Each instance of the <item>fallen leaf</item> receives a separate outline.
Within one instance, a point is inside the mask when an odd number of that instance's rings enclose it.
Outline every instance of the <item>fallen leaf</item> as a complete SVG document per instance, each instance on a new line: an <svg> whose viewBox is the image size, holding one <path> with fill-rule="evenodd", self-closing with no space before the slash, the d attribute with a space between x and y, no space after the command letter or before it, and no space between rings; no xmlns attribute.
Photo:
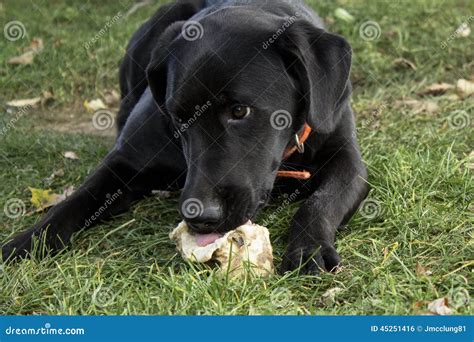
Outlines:
<svg viewBox="0 0 474 342"><path fill-rule="evenodd" d="M326 305L329 305L335 303L335 298L337 294L343 291L343 289L339 287L335 287L335 288L328 289L321 297L321 301Z"/></svg>
<svg viewBox="0 0 474 342"><path fill-rule="evenodd" d="M42 105L46 105L48 103L53 100L53 95L51 92L47 91L43 91L41 96L39 97L32 98L28 99L23 99L13 100L6 102L7 105L11 107L21 108L24 107L36 107L41 103Z"/></svg>
<svg viewBox="0 0 474 342"><path fill-rule="evenodd" d="M106 109L107 107L101 99L93 99L95 100L88 101L84 101L84 106L88 112L95 112L101 109Z"/></svg>
<svg viewBox="0 0 474 342"><path fill-rule="evenodd" d="M459 94L464 97L470 96L470 95L474 94L474 82L469 81L465 79L459 79L457 82L456 86Z"/></svg>
<svg viewBox="0 0 474 342"><path fill-rule="evenodd" d="M418 262L417 261L416 268L416 272L417 276L424 276L431 275L431 272L429 271L422 265Z"/></svg>
<svg viewBox="0 0 474 342"><path fill-rule="evenodd" d="M424 112L429 114L433 114L439 110L439 107L436 102L432 101L424 101L409 99L410 100L397 101L395 104L396 107L402 107L407 106L413 109L413 114L418 114Z"/></svg>
<svg viewBox="0 0 474 342"><path fill-rule="evenodd" d="M348 11L342 8L337 8L334 12L334 16L337 18L341 20L349 23L354 21L355 19Z"/></svg>
<svg viewBox="0 0 474 342"><path fill-rule="evenodd" d="M110 90L112 91L107 91L104 96L105 105L106 104L110 106L113 106L119 103L120 101L120 96L118 92L114 90Z"/></svg>
<svg viewBox="0 0 474 342"><path fill-rule="evenodd" d="M75 187L71 186L66 188L62 194L58 194L54 193L49 189L46 190L29 187L31 193L31 197L30 201L35 207L37 212L42 211L63 201L73 193Z"/></svg>
<svg viewBox="0 0 474 342"><path fill-rule="evenodd" d="M43 41L41 38L33 38L30 44L26 50L26 51L30 51L36 53L38 53L42 51L44 46Z"/></svg>
<svg viewBox="0 0 474 342"><path fill-rule="evenodd" d="M431 95L436 96L441 95L445 93L449 90L454 89L454 85L442 82L443 83L436 83L425 87L423 91L416 93L421 96Z"/></svg>
<svg viewBox="0 0 474 342"><path fill-rule="evenodd" d="M474 169L474 150L470 152L468 159L467 167L472 170Z"/></svg>
<svg viewBox="0 0 474 342"><path fill-rule="evenodd" d="M41 103L41 97L34 97L36 98L25 99L13 100L6 103L8 106L13 107L19 108L24 107L30 107L28 106L34 107Z"/></svg>
<svg viewBox="0 0 474 342"><path fill-rule="evenodd" d="M23 65L32 64L34 59L35 53L36 52L31 51L27 51L29 52L26 52L21 55L13 57L8 60L8 64L17 65Z"/></svg>
<svg viewBox="0 0 474 342"><path fill-rule="evenodd" d="M471 31L470 27L469 26L466 22L463 22L456 30L456 32L459 37L467 37L470 35Z"/></svg>
<svg viewBox="0 0 474 342"><path fill-rule="evenodd" d="M54 100L54 97L52 93L48 91L44 91L42 92L41 103L42 105L46 105Z"/></svg>
<svg viewBox="0 0 474 342"><path fill-rule="evenodd" d="M448 299L444 297L435 300L429 303L428 306L429 313L437 315L451 315L453 311L452 310L449 306Z"/></svg>
<svg viewBox="0 0 474 342"><path fill-rule="evenodd" d="M44 45L43 44L43 40L40 38L33 38L29 45L25 50L24 48L24 53L18 56L13 57L9 59L7 63L9 64L16 65L23 65L32 64L34 60L35 55L39 53L43 50Z"/></svg>
<svg viewBox="0 0 474 342"><path fill-rule="evenodd" d="M74 160L78 160L79 158L75 152L71 151L67 151L63 153L63 156L68 159Z"/></svg>
<svg viewBox="0 0 474 342"><path fill-rule="evenodd" d="M393 62L393 63L395 66L406 67L410 68L416 71L417 69L416 65L411 61L407 59L403 58L396 58Z"/></svg>

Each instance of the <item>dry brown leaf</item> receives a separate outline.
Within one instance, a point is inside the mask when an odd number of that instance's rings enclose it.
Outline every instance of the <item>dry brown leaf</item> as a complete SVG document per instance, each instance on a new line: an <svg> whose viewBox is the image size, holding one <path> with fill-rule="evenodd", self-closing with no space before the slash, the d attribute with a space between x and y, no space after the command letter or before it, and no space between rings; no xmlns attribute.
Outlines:
<svg viewBox="0 0 474 342"><path fill-rule="evenodd" d="M104 95L104 99L106 105L113 106L119 103L120 99L120 96L118 92L114 90L110 90L112 91L107 91Z"/></svg>
<svg viewBox="0 0 474 342"><path fill-rule="evenodd" d="M24 53L18 56L13 57L8 60L8 64L17 65L25 65L32 64L34 60L35 55L39 53L43 50L44 45L43 44L43 40L40 38L33 38L29 45L25 50L24 48Z"/></svg>
<svg viewBox="0 0 474 342"><path fill-rule="evenodd" d="M457 33L459 37L467 37L470 35L471 31L470 27L469 26L466 22L464 22L456 29L456 33Z"/></svg>
<svg viewBox="0 0 474 342"><path fill-rule="evenodd" d="M42 51L44 47L43 40L40 38L33 38L30 44L26 50L26 51L30 51L36 53L38 53Z"/></svg>
<svg viewBox="0 0 474 342"><path fill-rule="evenodd" d="M21 55L13 57L8 60L8 64L17 65L23 65L32 64L34 59L35 53L36 52L31 51L27 51L29 52L26 52Z"/></svg>
<svg viewBox="0 0 474 342"><path fill-rule="evenodd" d="M474 150L470 152L468 159L467 167L472 170L474 169Z"/></svg>
<svg viewBox="0 0 474 342"><path fill-rule="evenodd" d="M6 102L7 105L11 107L21 108L24 107L36 107L41 103L43 106L53 100L53 95L51 92L47 91L43 91L41 96L39 97L32 98L28 99L23 99L13 100Z"/></svg>
<svg viewBox="0 0 474 342"><path fill-rule="evenodd" d="M413 109L413 114L418 114L424 112L430 114L436 113L439 109L439 107L436 102L432 101L425 101L409 99L408 100L398 101L395 104L396 107L402 107L407 106Z"/></svg>
<svg viewBox="0 0 474 342"><path fill-rule="evenodd" d="M79 158L75 152L71 151L67 151L63 153L63 156L68 159L74 160L78 160Z"/></svg>
<svg viewBox="0 0 474 342"><path fill-rule="evenodd" d="M396 66L403 67L407 68L405 67L411 68L411 69L416 71L417 69L416 65L411 61L407 59L403 58L396 58L393 62L393 64Z"/></svg>
<svg viewBox="0 0 474 342"><path fill-rule="evenodd" d="M339 287L335 287L335 288L328 289L321 297L321 301L326 305L329 305L335 303L335 298L337 294L343 291L343 289Z"/></svg>
<svg viewBox="0 0 474 342"><path fill-rule="evenodd" d="M416 272L417 276L428 276L432 274L432 272L428 270L422 265L418 262L417 261L416 268Z"/></svg>
<svg viewBox="0 0 474 342"><path fill-rule="evenodd" d="M417 93L418 95L422 96L431 95L436 96L441 95L447 92L447 91L455 88L454 85L442 82L443 83L436 83L428 86L423 89L422 91Z"/></svg>
<svg viewBox="0 0 474 342"><path fill-rule="evenodd" d="M84 107L85 107L87 111L92 112L92 113L97 111L101 109L107 109L107 107L101 99L96 99L89 101L85 100L84 103Z"/></svg>
<svg viewBox="0 0 474 342"><path fill-rule="evenodd" d="M456 86L458 92L461 96L466 97L471 95L474 94L474 82L469 81L465 79L459 79Z"/></svg>
<svg viewBox="0 0 474 342"><path fill-rule="evenodd" d="M13 107L19 108L26 107L30 107L28 106L34 107L41 103L41 97L34 97L36 98L25 99L13 100L6 103L8 106Z"/></svg>
<svg viewBox="0 0 474 342"><path fill-rule="evenodd" d="M429 303L428 306L429 313L436 315L451 315L453 311L449 306L448 299L444 297L435 300Z"/></svg>

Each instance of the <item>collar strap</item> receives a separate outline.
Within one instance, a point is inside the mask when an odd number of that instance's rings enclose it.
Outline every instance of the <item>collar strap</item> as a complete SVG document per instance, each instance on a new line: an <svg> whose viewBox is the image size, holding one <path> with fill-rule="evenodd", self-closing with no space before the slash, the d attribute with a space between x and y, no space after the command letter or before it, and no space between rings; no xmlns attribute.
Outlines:
<svg viewBox="0 0 474 342"><path fill-rule="evenodd" d="M295 144L291 147L286 149L284 153L283 158L285 160L287 159L297 151L300 153L304 153L304 144L312 131L310 126L306 122L303 129L303 131L299 134L295 134ZM311 174L307 171L304 170L300 171L285 171L279 170L277 173L277 177L284 177L288 178L301 179L305 180L310 178Z"/></svg>

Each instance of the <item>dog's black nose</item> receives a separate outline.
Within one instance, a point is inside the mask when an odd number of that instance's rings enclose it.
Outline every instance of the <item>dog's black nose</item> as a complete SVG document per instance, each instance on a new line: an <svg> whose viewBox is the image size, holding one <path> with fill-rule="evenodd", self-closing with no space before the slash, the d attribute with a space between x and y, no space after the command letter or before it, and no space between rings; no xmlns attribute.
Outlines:
<svg viewBox="0 0 474 342"><path fill-rule="evenodd" d="M223 216L222 208L215 204L210 204L204 205L203 202L195 201L192 205L190 201L184 201L181 209L182 215L187 223L191 230L197 233L209 233L214 232L214 229L221 220Z"/></svg>

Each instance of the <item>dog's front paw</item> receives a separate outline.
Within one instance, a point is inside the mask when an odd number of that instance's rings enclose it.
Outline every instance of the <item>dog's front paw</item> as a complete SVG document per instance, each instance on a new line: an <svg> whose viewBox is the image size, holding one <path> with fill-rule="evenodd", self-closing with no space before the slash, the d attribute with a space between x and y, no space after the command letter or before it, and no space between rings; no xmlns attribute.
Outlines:
<svg viewBox="0 0 474 342"><path fill-rule="evenodd" d="M329 272L335 271L340 262L340 257L334 247L328 243L322 243L318 246L294 247L289 247L283 257L281 268L282 273L289 271L292 271L299 268L299 272L303 274L318 274L321 270L325 270Z"/></svg>
<svg viewBox="0 0 474 342"><path fill-rule="evenodd" d="M24 258L31 252L32 246L32 239L36 232L37 231L33 228L25 231L14 236L6 243L0 247L3 262L10 261L20 258Z"/></svg>

